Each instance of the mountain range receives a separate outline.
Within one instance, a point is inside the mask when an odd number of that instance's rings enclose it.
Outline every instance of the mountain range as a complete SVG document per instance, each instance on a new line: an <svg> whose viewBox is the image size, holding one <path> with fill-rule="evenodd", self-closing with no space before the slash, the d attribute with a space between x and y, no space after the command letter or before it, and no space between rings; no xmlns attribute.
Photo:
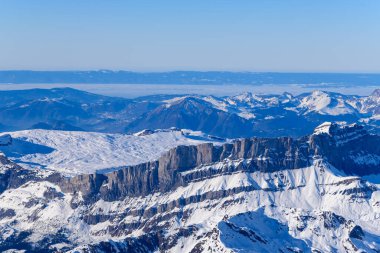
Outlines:
<svg viewBox="0 0 380 253"><path fill-rule="evenodd" d="M68 252L75 253L186 252L190 253L211 252L271 252L292 253L357 252L380 253L380 89L368 96L347 95L319 90L298 95L287 93L278 95L245 93L226 97L195 95L156 95L129 99L104 96L67 88L0 91L0 252Z"/></svg>
<svg viewBox="0 0 380 253"><path fill-rule="evenodd" d="M325 122L314 129L310 134L299 138L283 137L262 138L256 137L213 141L198 132L176 130L142 131L128 139L129 146L138 148L142 139L146 148L151 145L164 145L156 154L139 163L134 163L125 155L118 157L126 165L110 171L80 172L68 175L54 167L37 169L25 168L15 159L10 160L4 153L0 158L0 251L5 252L315 252L380 252L380 246L380 175L380 136L369 133L362 125ZM28 143L70 153L57 143L61 131L43 130L31 130L3 135L0 139L3 150L12 153L12 145L16 145L16 151ZM166 132L165 140L174 134L173 141L178 140L178 145L165 146L157 136ZM85 151L93 137L83 137L83 146L77 149ZM184 142L186 138L197 139L198 143ZM23 162L32 161L33 157L25 155ZM99 154L103 155L101 148L107 149L107 145L99 145ZM66 137L67 142L72 142L71 137ZM65 136L71 136L74 132L68 132ZM112 143L111 135L107 140Z"/></svg>
<svg viewBox="0 0 380 253"><path fill-rule="evenodd" d="M198 95L157 95L129 99L103 96L68 88L57 88L55 89L37 89L17 91L0 91L0 130L5 131L11 131L33 129L68 130L73 131L77 130L113 133L132 133L146 129L166 129L172 127L201 131L207 134L228 138L234 138L255 136L262 137L290 136L297 137L307 134L320 124L326 121L344 121L348 123L359 123L365 126L368 131L379 134L380 91L376 90L368 96L345 95L331 92L315 91L295 96L289 93L278 95L264 95L248 93L227 97L202 96Z"/></svg>

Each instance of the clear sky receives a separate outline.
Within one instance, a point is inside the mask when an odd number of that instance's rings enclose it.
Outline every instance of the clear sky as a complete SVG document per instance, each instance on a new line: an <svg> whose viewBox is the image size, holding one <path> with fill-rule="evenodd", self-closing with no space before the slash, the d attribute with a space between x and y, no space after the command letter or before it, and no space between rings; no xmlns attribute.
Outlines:
<svg viewBox="0 0 380 253"><path fill-rule="evenodd" d="M0 69L63 70L110 69L119 70L156 71L171 70L202 70L328 72L380 72L380 0L372 0L222 0L137 0L133 1L123 0L0 0Z"/></svg>

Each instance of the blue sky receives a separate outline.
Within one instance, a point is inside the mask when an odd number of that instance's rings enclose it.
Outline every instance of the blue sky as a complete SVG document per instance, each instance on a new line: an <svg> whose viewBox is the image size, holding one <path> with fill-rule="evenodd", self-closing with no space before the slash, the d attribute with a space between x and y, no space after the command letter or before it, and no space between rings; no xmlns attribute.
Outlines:
<svg viewBox="0 0 380 253"><path fill-rule="evenodd" d="M179 70L222 70L245 71L324 72L380 72L380 0L320 0L316 1L306 0L257 0L213 1L209 0L175 1L165 0L155 1L135 0L0 0L0 69L67 70L106 69L148 71Z"/></svg>

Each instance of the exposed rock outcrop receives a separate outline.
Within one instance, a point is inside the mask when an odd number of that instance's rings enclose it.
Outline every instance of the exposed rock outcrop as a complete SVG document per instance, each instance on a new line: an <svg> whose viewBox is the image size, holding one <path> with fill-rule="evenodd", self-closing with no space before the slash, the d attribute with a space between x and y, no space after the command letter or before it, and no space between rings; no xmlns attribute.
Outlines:
<svg viewBox="0 0 380 253"><path fill-rule="evenodd" d="M326 124L327 130L297 139L287 137L275 138L257 138L241 139L217 147L212 144L203 144L196 146L179 146L168 151L157 161L149 162L133 166L129 166L113 172L101 175L100 174L82 175L71 178L65 178L57 182L65 192L81 192L86 200L101 198L107 200L116 200L128 196L144 196L156 192L166 192L174 189L198 178L210 176L217 174L230 173L234 170L270 172L303 168L310 166L315 158L323 158L338 169L348 174L366 175L380 172L380 137L368 134L361 126L355 125ZM212 170L193 173L182 173L199 166L223 161L227 159L232 161L242 159L249 159L248 163L230 169Z"/></svg>

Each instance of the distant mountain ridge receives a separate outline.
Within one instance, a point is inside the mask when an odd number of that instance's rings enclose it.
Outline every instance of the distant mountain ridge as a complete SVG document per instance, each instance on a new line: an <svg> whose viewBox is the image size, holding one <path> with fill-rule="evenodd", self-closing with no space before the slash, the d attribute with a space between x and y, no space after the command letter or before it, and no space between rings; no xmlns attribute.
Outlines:
<svg viewBox="0 0 380 253"><path fill-rule="evenodd" d="M315 91L295 96L289 93L274 95L253 94L248 92L239 95L227 97L221 97L197 95L171 95L149 96L133 99L118 98L99 95L69 88L56 88L54 89L38 89L15 91L0 91L0 130L5 131L11 131L31 129L74 130L119 133L132 133L147 129L167 129L172 127L204 132L204 133L225 138L232 138L258 136L292 136L297 137L307 134L320 124L326 121L344 121L348 123L361 123L369 132L380 133L380 105L379 90L375 90L370 96L345 95L333 92Z"/></svg>
<svg viewBox="0 0 380 253"><path fill-rule="evenodd" d="M87 71L40 71L18 70L14 71L10 70L8 71L0 71L0 83L14 84L27 83L47 83L52 84L57 83L76 84L80 83L105 84L114 84L118 83L133 84L213 84L217 85L224 84L315 84L348 85L379 85L380 81L380 74L330 73L287 73L265 72L240 72L218 71L181 71L159 72L142 72L101 70Z"/></svg>

